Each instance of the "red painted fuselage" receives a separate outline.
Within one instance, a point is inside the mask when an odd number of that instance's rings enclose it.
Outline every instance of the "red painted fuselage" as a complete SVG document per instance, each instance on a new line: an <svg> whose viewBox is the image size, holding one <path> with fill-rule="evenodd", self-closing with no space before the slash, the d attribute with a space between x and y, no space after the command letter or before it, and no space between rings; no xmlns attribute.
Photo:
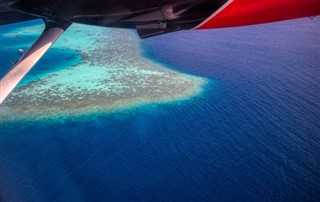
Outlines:
<svg viewBox="0 0 320 202"><path fill-rule="evenodd" d="M305 17L310 17L315 16L320 14L320 0L228 0L220 9L215 12L207 19L196 27L196 29L220 28L241 26L272 22L291 19Z"/></svg>

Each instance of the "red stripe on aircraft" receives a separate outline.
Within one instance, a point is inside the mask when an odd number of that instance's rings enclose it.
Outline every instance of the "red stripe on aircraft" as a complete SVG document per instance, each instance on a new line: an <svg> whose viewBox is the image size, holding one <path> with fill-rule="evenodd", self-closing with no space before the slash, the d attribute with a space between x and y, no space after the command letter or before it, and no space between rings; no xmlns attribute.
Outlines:
<svg viewBox="0 0 320 202"><path fill-rule="evenodd" d="M291 19L303 17L309 17L320 15L320 0L229 0L222 8L217 11L206 20L195 28L196 29L220 28L240 26L257 24Z"/></svg>

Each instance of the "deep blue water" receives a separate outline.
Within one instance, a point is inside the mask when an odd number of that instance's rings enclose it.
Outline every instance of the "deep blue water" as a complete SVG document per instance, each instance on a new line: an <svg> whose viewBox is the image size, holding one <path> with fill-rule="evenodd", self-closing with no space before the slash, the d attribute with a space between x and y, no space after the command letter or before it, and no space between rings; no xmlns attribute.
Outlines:
<svg viewBox="0 0 320 202"><path fill-rule="evenodd" d="M109 115L96 115L61 121L47 121L1 124L1 139L0 192L2 201L320 201L320 87L320 22L317 17L314 21L303 19L250 27L192 32L180 32L144 40L142 44L146 56L180 71L202 76L212 79L202 95L187 101L171 104L151 105Z"/></svg>

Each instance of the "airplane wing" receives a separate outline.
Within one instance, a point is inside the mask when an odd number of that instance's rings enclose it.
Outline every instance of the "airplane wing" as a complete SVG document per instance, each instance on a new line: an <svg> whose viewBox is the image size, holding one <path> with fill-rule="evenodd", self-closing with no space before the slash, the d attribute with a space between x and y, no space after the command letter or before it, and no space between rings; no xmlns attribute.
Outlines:
<svg viewBox="0 0 320 202"><path fill-rule="evenodd" d="M20 81L71 23L79 23L99 26L129 28L136 28L140 37L143 38L185 29L201 29L231 27L256 24L290 19L302 17L315 16L320 14L320 5L319 0L158 0L154 1L146 0L115 0L111 1L101 0L72 0L56 1L34 0L0 0L0 25L18 22L38 18L42 18L46 24L46 28L38 40L22 57L18 62L0 81L0 105Z"/></svg>
<svg viewBox="0 0 320 202"><path fill-rule="evenodd" d="M10 11L2 9L2 11L0 8L0 25L2 25L14 23L25 21L36 19L39 17L37 17L26 14L15 11Z"/></svg>

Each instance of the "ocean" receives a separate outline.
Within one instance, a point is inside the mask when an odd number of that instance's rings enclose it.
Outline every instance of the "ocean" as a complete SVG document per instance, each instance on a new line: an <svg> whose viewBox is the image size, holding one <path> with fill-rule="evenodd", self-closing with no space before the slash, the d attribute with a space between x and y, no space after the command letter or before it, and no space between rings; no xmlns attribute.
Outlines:
<svg viewBox="0 0 320 202"><path fill-rule="evenodd" d="M162 65L177 71L209 79L202 93L192 98L175 102L150 104L112 113L97 113L56 120L52 119L35 121L29 120L1 123L0 168L0 191L1 201L37 202L50 201L320 201L320 195L320 37L320 18L312 20L308 18L256 26L198 31L185 31L155 37L139 41L144 56ZM46 68L32 70L38 74L44 74L48 71L58 71L63 67L79 62L82 58L71 50L62 53L57 49L47 55L41 62L45 61ZM8 43L15 48L12 53L4 52L14 59L18 53L13 53L19 45L19 39L8 42L2 39L0 44ZM7 56L1 56L1 73L8 71L2 68L9 63ZM19 24L4 28L8 29L23 25Z"/></svg>

